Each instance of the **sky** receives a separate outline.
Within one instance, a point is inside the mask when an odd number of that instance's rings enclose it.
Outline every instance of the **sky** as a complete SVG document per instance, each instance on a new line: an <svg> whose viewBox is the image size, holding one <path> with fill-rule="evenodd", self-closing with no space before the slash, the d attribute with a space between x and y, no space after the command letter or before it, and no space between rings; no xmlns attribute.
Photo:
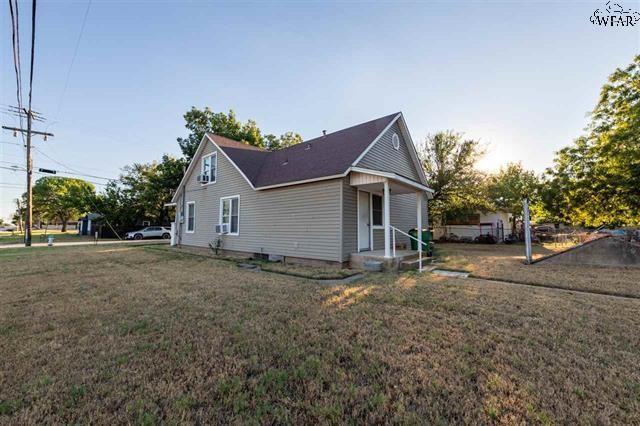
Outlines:
<svg viewBox="0 0 640 426"><path fill-rule="evenodd" d="M181 155L175 138L186 135L183 115L192 105L220 111L235 110L240 120L254 119L265 133L297 132L307 139L402 110L416 144L430 133L451 128L486 145L487 153L478 163L482 170L495 171L508 162L519 162L539 173L552 164L554 152L582 134L603 84L615 68L626 66L640 50L640 27L601 27L590 24L589 17L606 2L324 2L106 1L38 1L32 108L48 118L34 128L56 134L52 139L35 138L34 166L115 179L126 164L159 160L164 153ZM25 190L25 173L5 169L16 164L24 165L24 149L9 131L1 131L0 136L0 200L0 218L9 219L14 209L14 200ZM16 84L12 58L10 14L6 2L0 13L0 105L16 105ZM28 77L31 1L19 1L22 74L25 102ZM18 126L17 119L3 112L0 116L3 125ZM640 11L640 1L622 1L625 7ZM100 184L106 180L87 178Z"/></svg>

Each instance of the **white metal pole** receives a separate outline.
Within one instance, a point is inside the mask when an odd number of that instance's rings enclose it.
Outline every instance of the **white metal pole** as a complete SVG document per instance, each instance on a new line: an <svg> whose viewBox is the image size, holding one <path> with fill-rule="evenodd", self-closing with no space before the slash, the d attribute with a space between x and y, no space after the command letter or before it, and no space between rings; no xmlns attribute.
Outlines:
<svg viewBox="0 0 640 426"><path fill-rule="evenodd" d="M419 263L419 271L422 272L422 253L423 249L422 232L422 205L423 197L422 192L416 192L417 226L417 237L418 241Z"/></svg>
<svg viewBox="0 0 640 426"><path fill-rule="evenodd" d="M390 193L388 180L384 180L384 192L383 196L384 210L384 219L383 217L385 237L384 240L385 247L385 251L384 258L391 258L390 235Z"/></svg>
<svg viewBox="0 0 640 426"><path fill-rule="evenodd" d="M395 228L393 228L392 233L393 238L392 239L392 250L393 256L395 259L396 255L396 233Z"/></svg>
<svg viewBox="0 0 640 426"><path fill-rule="evenodd" d="M524 230L525 242L525 247L526 263L530 264L532 260L531 235L530 232L530 215L529 211L528 198L524 198L523 201Z"/></svg>

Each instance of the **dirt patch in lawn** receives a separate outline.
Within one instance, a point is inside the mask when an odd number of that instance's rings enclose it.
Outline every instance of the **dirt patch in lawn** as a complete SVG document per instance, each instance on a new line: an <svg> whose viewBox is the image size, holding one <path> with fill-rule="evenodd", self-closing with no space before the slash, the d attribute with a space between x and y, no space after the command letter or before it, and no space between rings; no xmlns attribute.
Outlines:
<svg viewBox="0 0 640 426"><path fill-rule="evenodd" d="M88 247L24 251L17 255L1 252L0 316L0 423L345 423L640 423L640 337L637 332L640 302L596 296L455 279L415 273L371 275L354 285L318 286L306 280L275 274L262 274L241 270L231 263L137 247Z"/></svg>
<svg viewBox="0 0 640 426"><path fill-rule="evenodd" d="M598 293L634 297L640 297L640 269L634 268L555 264L543 262L530 265L524 265L524 247L520 245L488 245L466 244L437 244L436 248L438 260L442 262L442 266L466 270L476 277L528 284L549 286L573 290L589 291ZM551 245L544 246L534 246L534 258L545 256L565 247Z"/></svg>

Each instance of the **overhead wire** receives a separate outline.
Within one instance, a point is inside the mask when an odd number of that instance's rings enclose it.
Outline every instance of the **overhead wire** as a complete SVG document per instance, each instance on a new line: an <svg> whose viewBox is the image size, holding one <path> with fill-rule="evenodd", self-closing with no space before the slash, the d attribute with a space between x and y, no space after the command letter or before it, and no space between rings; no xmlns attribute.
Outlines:
<svg viewBox="0 0 640 426"><path fill-rule="evenodd" d="M71 173L92 178L108 180L109 181L120 181L120 179L109 178L101 176L87 174L79 171L53 158L37 147L36 146L36 150L44 156L55 163L68 169Z"/></svg>
<svg viewBox="0 0 640 426"><path fill-rule="evenodd" d="M21 72L20 52L19 33L19 9L17 0L9 0L10 13L12 24L12 43L14 64L14 68L16 76L16 94L18 107L21 111L23 109ZM19 114L20 127L24 128L22 115ZM21 135L24 144L24 135L21 131Z"/></svg>
<svg viewBox="0 0 640 426"><path fill-rule="evenodd" d="M103 177L85 174L79 173L73 171L65 170L53 170L57 173L71 175L71 177L79 177L83 178L86 177L94 179L103 179L109 181L118 181L120 180ZM26 171L26 169L22 168L23 166L17 163L8 161L0 160L0 163L8 164L13 167L1 167L9 170L16 171ZM82 179L88 182L93 183L97 185L108 185L108 183L91 181L84 179ZM51 173L42 172L34 170L34 173L42 175L51 175ZM33 167L36 168L36 166ZM37 167L39 169L41 168Z"/></svg>
<svg viewBox="0 0 640 426"><path fill-rule="evenodd" d="M36 16L37 0L33 0L32 7L32 11L31 46L30 71L29 86L29 98L28 100L29 114L31 114L32 100L32 92L33 84L34 68L35 46L35 36L36 20Z"/></svg>
<svg viewBox="0 0 640 426"><path fill-rule="evenodd" d="M87 5L78 37L76 43L73 55L66 75L65 82L55 114L54 119L58 118L68 86L73 66L75 62L79 48L80 43L84 32L85 26L89 12L91 6L92 0L89 0Z"/></svg>

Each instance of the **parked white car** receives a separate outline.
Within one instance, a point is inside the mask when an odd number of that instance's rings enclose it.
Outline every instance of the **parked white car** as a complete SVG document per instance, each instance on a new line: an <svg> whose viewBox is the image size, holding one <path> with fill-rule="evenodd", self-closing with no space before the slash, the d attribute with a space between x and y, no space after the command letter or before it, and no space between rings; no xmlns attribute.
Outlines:
<svg viewBox="0 0 640 426"><path fill-rule="evenodd" d="M0 232L9 232L16 231L17 229L16 225L10 224L4 224L0 225Z"/></svg>
<svg viewBox="0 0 640 426"><path fill-rule="evenodd" d="M156 226L150 226L145 228L138 231L128 232L125 238L130 239L141 240L145 238L159 238L168 239L171 237L170 233L170 229L164 227Z"/></svg>

